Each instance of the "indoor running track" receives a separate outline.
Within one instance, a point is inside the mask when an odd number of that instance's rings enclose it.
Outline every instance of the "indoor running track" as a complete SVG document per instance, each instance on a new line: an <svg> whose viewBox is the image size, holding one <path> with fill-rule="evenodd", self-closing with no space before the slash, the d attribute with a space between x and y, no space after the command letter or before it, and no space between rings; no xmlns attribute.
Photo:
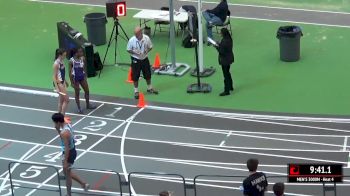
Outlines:
<svg viewBox="0 0 350 196"><path fill-rule="evenodd" d="M145 108L137 108L135 100L121 100L111 97L94 96L97 108L80 115L75 113L75 101L71 99L69 112L75 132L78 156L74 167L94 169L90 170L74 170L91 184L91 191L85 194L75 183L74 188L76 195L116 195L120 192L118 176L112 171L118 172L123 182L130 172L158 172L182 175L188 184L193 183L193 178L198 175L223 175L244 176L248 175L245 163L248 158L258 158L260 162L259 170L264 172L269 176L286 176L288 163L311 162L320 162L341 163L345 165L344 172L346 176L350 174L348 166L349 154L349 119L318 117L275 116L271 114L249 114L224 111L211 111L207 109L185 109L179 107L151 104ZM55 168L61 173L60 148L59 139L49 116L56 111L57 99L52 92L29 90L24 93L0 90L0 196L9 195L9 185L8 164L12 161L26 162L30 164L15 164L11 165L13 183L16 185L56 190L58 181ZM176 196L184 195L183 185L180 177L174 176L139 174L131 174L132 192L138 195L155 195L164 189L174 191ZM243 177L220 178L208 177L199 177L197 183L197 196L211 196L242 195L240 188ZM322 186L317 184L287 184L286 189L287 195L322 195ZM15 187L15 195L35 195L42 196L59 195L55 192ZM345 195L350 189L350 179L345 177L344 182L337 187L338 195ZM270 191L274 182L281 181L286 182L286 177L269 177ZM194 196L193 190L187 190L187 195ZM128 188L123 186L123 193L128 192ZM52 167L33 165L31 164L44 164ZM64 181L61 182L64 194ZM269 191L267 195L273 195Z"/></svg>

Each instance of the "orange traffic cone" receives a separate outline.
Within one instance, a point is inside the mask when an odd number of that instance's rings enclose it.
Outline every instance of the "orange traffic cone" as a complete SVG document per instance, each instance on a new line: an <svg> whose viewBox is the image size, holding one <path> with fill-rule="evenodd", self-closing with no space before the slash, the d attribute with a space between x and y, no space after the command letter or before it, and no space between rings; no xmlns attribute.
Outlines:
<svg viewBox="0 0 350 196"><path fill-rule="evenodd" d="M132 76L132 69L130 68L128 73L128 77L126 81L128 83L133 83Z"/></svg>
<svg viewBox="0 0 350 196"><path fill-rule="evenodd" d="M160 62L160 57L159 53L156 53L156 55L153 66L153 69L159 69L160 68L161 60Z"/></svg>
<svg viewBox="0 0 350 196"><path fill-rule="evenodd" d="M146 106L145 97L144 99L144 94L143 93L139 93L139 100L137 106L137 107L142 108L144 108Z"/></svg>

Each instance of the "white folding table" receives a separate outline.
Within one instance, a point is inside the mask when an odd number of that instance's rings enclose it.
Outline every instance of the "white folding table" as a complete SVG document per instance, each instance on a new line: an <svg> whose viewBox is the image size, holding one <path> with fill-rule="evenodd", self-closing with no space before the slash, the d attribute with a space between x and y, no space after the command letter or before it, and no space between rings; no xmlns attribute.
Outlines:
<svg viewBox="0 0 350 196"><path fill-rule="evenodd" d="M163 21L170 21L170 18L169 11L157 10L153 10L145 9L138 12L138 13L133 16L133 18L136 18L140 20L140 26L145 25L146 25L147 22L152 20ZM180 12L174 11L174 22L176 22L183 23L188 21L188 13L186 12ZM141 21L143 20L144 22Z"/></svg>

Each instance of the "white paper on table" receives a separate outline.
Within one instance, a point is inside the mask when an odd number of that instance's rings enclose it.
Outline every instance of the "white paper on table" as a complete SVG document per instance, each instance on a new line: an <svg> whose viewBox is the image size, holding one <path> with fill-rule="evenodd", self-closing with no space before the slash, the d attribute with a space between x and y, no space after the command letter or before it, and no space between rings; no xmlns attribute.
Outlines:
<svg viewBox="0 0 350 196"><path fill-rule="evenodd" d="M216 46L218 46L217 42L212 39L208 37L208 42Z"/></svg>

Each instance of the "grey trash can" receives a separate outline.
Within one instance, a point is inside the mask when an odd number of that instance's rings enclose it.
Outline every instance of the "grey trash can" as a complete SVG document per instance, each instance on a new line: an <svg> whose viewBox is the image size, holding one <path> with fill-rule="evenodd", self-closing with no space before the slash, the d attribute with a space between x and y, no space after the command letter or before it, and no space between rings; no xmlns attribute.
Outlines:
<svg viewBox="0 0 350 196"><path fill-rule="evenodd" d="M87 29L88 39L91 43L98 46L100 45L104 45L106 42L106 27L107 19L105 14L103 13L90 13L86 15L85 14L84 21L86 24Z"/></svg>
<svg viewBox="0 0 350 196"><path fill-rule="evenodd" d="M301 36L303 36L301 29L299 26L283 26L278 29L277 34L277 38L279 39L280 51L280 59L283 61L290 62L294 62L299 60L300 58L300 40Z"/></svg>

